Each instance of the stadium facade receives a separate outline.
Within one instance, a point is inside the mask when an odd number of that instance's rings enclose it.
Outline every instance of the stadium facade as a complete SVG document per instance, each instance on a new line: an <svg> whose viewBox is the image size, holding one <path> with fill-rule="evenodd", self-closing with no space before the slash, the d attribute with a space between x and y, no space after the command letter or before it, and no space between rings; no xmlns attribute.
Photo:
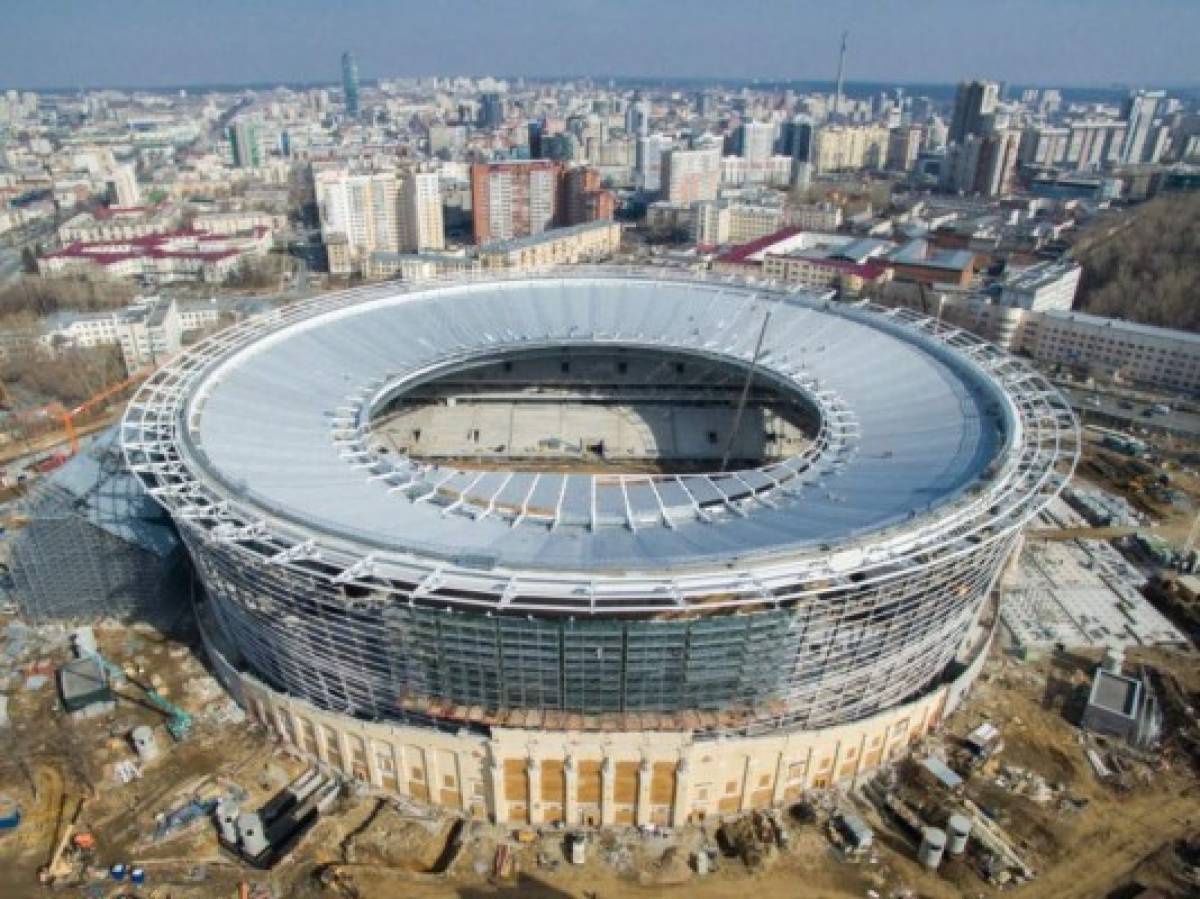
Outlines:
<svg viewBox="0 0 1200 899"><path fill-rule="evenodd" d="M1078 426L1059 393L1025 365L962 331L907 311L835 303L813 294L688 274L590 268L364 289L297 304L216 335L158 371L133 398L121 428L127 464L174 519L206 590L199 612L210 651L226 683L250 711L300 751L384 789L502 821L671 824L769 804L861 775L903 752L954 708L983 663L995 621L990 590L1019 543L1022 526L1060 489L1077 459ZM378 416L437 384L482 382L551 360L577 398L635 377L667 396L717 381L759 385L812 424L801 449L748 464L693 466L673 473L525 465L494 467L423 457L375 439ZM648 422L646 445L664 440Z"/></svg>

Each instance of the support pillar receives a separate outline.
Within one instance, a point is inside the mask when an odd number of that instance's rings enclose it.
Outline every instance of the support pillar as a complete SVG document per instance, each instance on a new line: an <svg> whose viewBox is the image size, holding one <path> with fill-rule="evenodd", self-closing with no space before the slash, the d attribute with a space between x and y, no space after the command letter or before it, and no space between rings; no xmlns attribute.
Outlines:
<svg viewBox="0 0 1200 899"><path fill-rule="evenodd" d="M676 779L672 813L672 827L682 827L686 822L689 809L690 785L690 766L687 757L681 757L678 761L676 768Z"/></svg>
<svg viewBox="0 0 1200 899"><path fill-rule="evenodd" d="M788 778L788 774L787 753L785 749L781 749L779 753L776 768L772 797L772 804L779 805L785 801L785 794Z"/></svg>
<svg viewBox="0 0 1200 899"><path fill-rule="evenodd" d="M363 735L364 750L366 758L366 762L368 773L368 778L371 784L377 788L382 788L382 774L378 762L377 754L379 747L374 741Z"/></svg>
<svg viewBox="0 0 1200 899"><path fill-rule="evenodd" d="M752 756L746 756L743 771L743 782L739 807L742 812L750 810L752 806L752 796L755 786L753 779L755 775L754 765Z"/></svg>
<svg viewBox="0 0 1200 899"><path fill-rule="evenodd" d="M493 750L486 766L488 798L491 806L490 810L493 822L497 824L502 824L508 821L507 801L504 791L504 776L502 763Z"/></svg>
<svg viewBox="0 0 1200 899"><path fill-rule="evenodd" d="M528 803L528 810L529 824L534 825L542 823L541 782L539 761L531 756L527 761Z"/></svg>
<svg viewBox="0 0 1200 899"><path fill-rule="evenodd" d="M615 824L614 782L615 778L615 766L611 757L606 757L602 760L601 771L601 825L607 827Z"/></svg>
<svg viewBox="0 0 1200 899"><path fill-rule="evenodd" d="M564 760L564 780L565 792L563 808L563 815L564 821L568 826L577 824L579 816L578 809L578 772L573 756L567 755Z"/></svg>
<svg viewBox="0 0 1200 899"><path fill-rule="evenodd" d="M409 782L409 772L407 766L407 756L403 744L393 744L393 762L395 767L397 784L397 791L401 796L410 797L411 793Z"/></svg>
<svg viewBox="0 0 1200 899"><path fill-rule="evenodd" d="M436 749L426 746L422 751L424 763L425 778L428 794L428 802L432 805L441 805L441 778Z"/></svg>
<svg viewBox="0 0 1200 899"><path fill-rule="evenodd" d="M651 824L651 795L652 765L648 759L643 758L638 768L637 795L635 815L635 821L638 826L645 826Z"/></svg>

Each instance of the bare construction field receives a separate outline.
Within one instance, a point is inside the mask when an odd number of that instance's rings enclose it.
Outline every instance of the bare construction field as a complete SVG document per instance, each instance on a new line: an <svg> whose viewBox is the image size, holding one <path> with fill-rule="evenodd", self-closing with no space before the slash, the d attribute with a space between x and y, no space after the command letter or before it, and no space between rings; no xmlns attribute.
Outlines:
<svg viewBox="0 0 1200 899"><path fill-rule="evenodd" d="M84 799L76 829L94 836L95 848L87 853L68 848L61 883L76 884L94 896L116 895L124 887L109 880L108 867L119 862L146 870L138 895L185 897L236 896L243 882L252 896L372 896L717 897L751 890L766 899L789 896L993 896L1014 889L982 879L973 855L946 858L936 873L919 865L915 840L858 790L812 795L803 808L776 811L780 844L732 848L717 826L647 833L628 828L588 832L583 864L569 863L568 832L552 827L520 832L379 796L360 786L346 786L342 796L276 867L266 872L250 868L220 849L211 812L179 823L180 809L233 793L251 804L265 800L307 767L243 717L214 684L189 647L148 630L100 630L100 650L143 682L150 682L196 718L191 735L176 745L163 732L163 716L130 685L118 687L116 709L99 717L74 720L63 714L51 674L70 654L63 633L0 628L10 723L0 731L4 746L0 792L17 800L24 815L18 828L0 833L0 868L6 872L4 896L43 895L36 879L79 800ZM986 719L1003 733L1003 748L968 776L960 794L940 797L935 786L918 787L930 801L973 802L1001 827L1036 877L1015 891L1028 897L1100 897L1136 879L1178 897L1191 896L1195 841L1200 839L1200 784L1187 759L1170 744L1129 762L1119 783L1099 780L1087 759L1085 740L1073 720L1096 658L1057 653L1039 663L1022 663L997 650L965 706L915 752L954 759L962 737ZM1173 673L1184 689L1200 694L1200 669L1195 655L1175 650L1135 650L1130 657ZM868 852L848 854L831 841L830 816L839 811L857 813L876 833ZM140 762L127 737L139 723L154 726L163 752L154 761ZM696 873L699 854L711 857L713 871ZM1176 841L1192 839L1192 851Z"/></svg>

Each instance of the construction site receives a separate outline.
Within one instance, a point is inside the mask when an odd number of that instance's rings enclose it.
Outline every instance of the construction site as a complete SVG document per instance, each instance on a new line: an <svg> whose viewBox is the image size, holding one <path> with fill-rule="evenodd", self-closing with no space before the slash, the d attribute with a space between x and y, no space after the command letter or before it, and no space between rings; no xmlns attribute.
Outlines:
<svg viewBox="0 0 1200 899"><path fill-rule="evenodd" d="M1142 447L1132 467L1104 435L1077 432L1071 412L1034 373L940 322L721 283L591 271L552 278L451 282L395 297L396 285L330 296L222 333L143 379L118 428L87 440L59 432L63 465L20 490L0 549L10 575L0 629L0 852L6 895L169 896L723 896L748 888L767 896L1193 896L1200 888L1200 672L1194 642L1197 480L1179 447Z"/></svg>

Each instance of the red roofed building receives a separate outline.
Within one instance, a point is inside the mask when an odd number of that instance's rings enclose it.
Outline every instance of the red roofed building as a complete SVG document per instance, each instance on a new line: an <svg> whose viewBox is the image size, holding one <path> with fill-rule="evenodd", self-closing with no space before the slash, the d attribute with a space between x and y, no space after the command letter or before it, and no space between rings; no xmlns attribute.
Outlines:
<svg viewBox="0 0 1200 899"><path fill-rule="evenodd" d="M80 275L92 277L136 278L146 284L164 284L182 281L220 282L230 275L246 259L265 255L271 247L271 235L268 229L260 227L242 234L216 235L202 231L186 230L143 236L121 241L75 242L38 260L39 273L45 276Z"/></svg>
<svg viewBox="0 0 1200 899"><path fill-rule="evenodd" d="M891 268L886 264L886 255L895 245L887 241L846 235L811 232L796 228L786 228L772 234L733 248L717 257L713 263L713 270L744 275L751 275L815 290L824 290L836 287L853 294L861 292L866 286L884 283L892 278Z"/></svg>

